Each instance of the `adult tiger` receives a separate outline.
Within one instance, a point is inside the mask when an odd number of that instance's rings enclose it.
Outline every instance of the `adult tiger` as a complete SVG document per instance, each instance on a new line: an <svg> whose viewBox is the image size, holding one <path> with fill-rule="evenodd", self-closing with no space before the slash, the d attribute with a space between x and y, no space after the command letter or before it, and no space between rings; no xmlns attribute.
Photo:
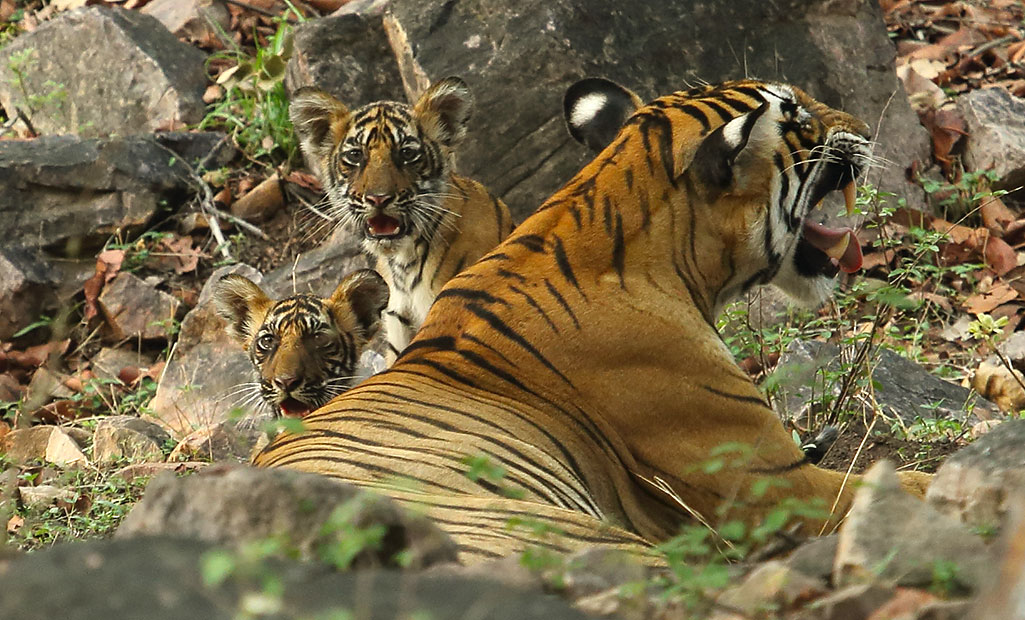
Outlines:
<svg viewBox="0 0 1025 620"><path fill-rule="evenodd" d="M413 106L391 101L378 101L351 112L345 105L328 93L310 87L299 89L293 97L289 113L304 154L325 188L330 207L329 214L361 236L364 250L377 259L376 269L385 279L392 293L383 319L388 349L385 356L389 366L417 331L440 288L451 278L500 243L513 228L508 208L477 182L453 173L454 150L465 136L473 96L463 81L451 76L432 85Z"/></svg>
<svg viewBox="0 0 1025 620"><path fill-rule="evenodd" d="M750 379L737 366L714 328L714 318L724 302L753 286L772 282L804 301L821 301L837 268L855 269L860 261L851 233L811 224L805 217L829 192L847 187L870 161L866 124L816 101L794 86L744 80L673 93L635 111L636 96L608 82L592 80L570 91L567 104L572 131L599 146L622 124L608 146L498 247L444 286L417 336L394 366L308 416L305 433L279 437L254 460L258 465L294 467L378 487L395 478L409 478L426 498L501 497L495 484L465 476L464 456L484 453L507 469L506 484L522 489L521 503L572 510L616 524L651 541L663 540L694 514L714 524L733 515L752 522L782 499L821 500L834 511L826 523L809 518L809 528L835 523L849 508L851 483L842 474L810 466ZM441 522L470 555L485 551L461 533L478 518L474 512L455 522ZM704 467L716 450L744 445L747 450L719 455L726 467ZM924 479L910 474L906 486L921 493Z"/></svg>

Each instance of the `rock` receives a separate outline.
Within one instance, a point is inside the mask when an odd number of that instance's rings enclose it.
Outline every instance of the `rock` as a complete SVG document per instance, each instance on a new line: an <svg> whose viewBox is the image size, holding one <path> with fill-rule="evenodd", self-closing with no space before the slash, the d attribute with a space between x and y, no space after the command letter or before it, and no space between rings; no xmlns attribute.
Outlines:
<svg viewBox="0 0 1025 620"><path fill-rule="evenodd" d="M1012 95L1005 88L989 88L974 90L957 98L957 104L965 119L969 137L965 155L968 168L972 170L993 170L1000 178L993 186L997 189L1015 189L1025 184L1025 101Z"/></svg>
<svg viewBox="0 0 1025 620"><path fill-rule="evenodd" d="M56 428L51 433L48 440L45 453L45 460L61 467L70 467L87 464L87 460L76 441L67 433L60 429Z"/></svg>
<svg viewBox="0 0 1025 620"><path fill-rule="evenodd" d="M785 564L798 572L811 577L817 577L825 583L830 583L837 549L837 535L831 535L815 537L803 543L786 558Z"/></svg>
<svg viewBox="0 0 1025 620"><path fill-rule="evenodd" d="M1009 359L1013 365L1020 365L1025 368L1025 332L1015 331L1002 342L998 346L999 351Z"/></svg>
<svg viewBox="0 0 1025 620"><path fill-rule="evenodd" d="M850 620L869 617L871 613L892 598L894 591L892 587L876 583L864 583L845 587L819 599L811 606L797 616L801 620Z"/></svg>
<svg viewBox="0 0 1025 620"><path fill-rule="evenodd" d="M302 255L296 263L284 265L267 273L263 285L267 293L276 299L297 293L305 293L320 296L328 296L333 292L344 275L363 268L373 268L370 260L363 254L359 241L345 231L340 230L319 247Z"/></svg>
<svg viewBox="0 0 1025 620"><path fill-rule="evenodd" d="M1025 441L1025 420L1009 419L987 432L969 445L946 459L937 472L927 493L927 500L942 512L956 516L969 525L993 530L1001 524L1014 498L1025 495L1025 453L1022 449Z"/></svg>
<svg viewBox="0 0 1025 620"><path fill-rule="evenodd" d="M294 50L287 66L285 84L289 94L304 86L314 86L328 91L353 108L378 100L403 100L403 89L396 62L389 45L382 21L382 15L389 4L388 0L357 0L348 3L331 16L298 24L294 31Z"/></svg>
<svg viewBox="0 0 1025 620"><path fill-rule="evenodd" d="M93 442L93 460L98 463L122 461L164 461L162 447L169 439L167 432L156 423L133 416L113 416L102 419L96 426Z"/></svg>
<svg viewBox="0 0 1025 620"><path fill-rule="evenodd" d="M288 536L288 544L306 558L315 557L319 549L335 540L334 535L348 527L362 529L377 526L385 526L380 547L367 546L353 561L354 566L396 566L395 553L408 550L409 567L418 568L456 560L456 547L453 541L424 516L405 511L389 499L321 476L278 469L261 469L238 466L220 466L183 479L165 474L154 478L147 488L144 496L124 520L115 536L166 535L191 537L218 544L242 544L284 534Z"/></svg>
<svg viewBox="0 0 1025 620"><path fill-rule="evenodd" d="M317 565L278 558L248 560L230 551L219 553L204 542L159 537L127 540L95 540L44 549L10 560L4 575L4 596L0 598L0 617L22 620L94 620L98 618L144 618L148 620L177 620L183 618L226 620L239 617L294 618L338 618L353 617L370 620L400 618L474 618L482 620L585 620L589 617L565 602L536 590L510 588L489 580L393 571L329 572ZM206 583L199 568L218 559L240 569L219 585ZM264 579L281 585L281 597L263 588ZM242 613L260 603L259 613Z"/></svg>
<svg viewBox="0 0 1025 620"><path fill-rule="evenodd" d="M26 486L18 487L19 496L21 501L26 508L33 509L40 509L45 508L51 505L58 499L66 501L74 502L76 498L74 492L68 489L63 489L56 486L48 485L39 485L37 486Z"/></svg>
<svg viewBox="0 0 1025 620"><path fill-rule="evenodd" d="M935 595L922 590L907 588L897 588L893 597L872 613L868 620L898 620L915 618L921 610L938 601Z"/></svg>
<svg viewBox="0 0 1025 620"><path fill-rule="evenodd" d="M172 338L173 326L180 304L176 297L158 290L131 273L122 271L111 281L107 283L99 297L99 303L107 321L114 333L113 340Z"/></svg>
<svg viewBox="0 0 1025 620"><path fill-rule="evenodd" d="M913 620L984 620L984 616L969 616L971 602L966 600L952 600L946 601L942 600L925 604L916 611ZM1007 618L1010 616L1001 616L1001 618Z"/></svg>
<svg viewBox="0 0 1025 620"><path fill-rule="evenodd" d="M119 379L122 369L128 367L147 368L154 362L151 357L133 349L104 347L92 359L92 369L96 376L102 379Z"/></svg>
<svg viewBox="0 0 1025 620"><path fill-rule="evenodd" d="M190 473L201 470L211 464L204 462L145 462L131 464L117 470L115 474L129 483L140 477L149 478L164 472L173 472L177 474L183 474Z"/></svg>
<svg viewBox="0 0 1025 620"><path fill-rule="evenodd" d="M819 580L801 573L780 561L769 561L758 566L747 575L742 582L723 591L716 600L717 605L751 614L767 609L786 610L791 609L826 593L826 586Z"/></svg>
<svg viewBox="0 0 1025 620"><path fill-rule="evenodd" d="M29 251L11 247L0 248L0 340L8 340L20 329L30 324L46 309L56 305L57 300L52 287L52 274L42 266L39 261L34 259Z"/></svg>
<svg viewBox="0 0 1025 620"><path fill-rule="evenodd" d="M0 453L4 454L6 459L15 465L23 465L35 461L42 460L45 456L46 446L55 427L49 426L37 426L29 428L13 430L0 439Z"/></svg>
<svg viewBox="0 0 1025 620"><path fill-rule="evenodd" d="M572 599L576 599L618 588L624 584L644 582L647 578L647 569L639 562L638 558L629 554L608 549L594 548L577 552L566 558L566 568L562 575L562 579L566 595Z"/></svg>
<svg viewBox="0 0 1025 620"><path fill-rule="evenodd" d="M219 33L218 28L222 32L229 30L230 18L228 10L220 0L154 0L143 7L140 12L154 17L179 39L202 43L215 40Z"/></svg>
<svg viewBox="0 0 1025 620"><path fill-rule="evenodd" d="M979 366L971 375L971 387L983 397L995 403L1000 410L1006 412L1016 412L1025 407L1025 392L1020 385L1025 382L1025 376L1015 367L1010 370L998 361L991 361L987 360L981 362Z"/></svg>
<svg viewBox="0 0 1025 620"><path fill-rule="evenodd" d="M263 434L258 429L245 433L238 430L229 421L212 426L197 429L182 439L168 457L168 461L202 460L215 462L232 461L239 463L247 463L259 435Z"/></svg>
<svg viewBox="0 0 1025 620"><path fill-rule="evenodd" d="M983 419L1002 417L992 403L978 399L969 413L964 410L965 403L971 402L972 392L967 389L934 376L918 365L890 350L880 349L878 353L878 363L874 365L872 377L877 386L872 393L883 415L899 418L908 426L915 424L916 418L929 419L956 420L970 426ZM794 340L787 349L773 373L774 381L781 386L784 398L779 401L784 407L779 416L786 420L807 416L808 407L817 406L813 396L821 396L823 379L819 373L822 368L839 376L842 370L839 347L830 343ZM834 398L839 392L840 385L835 382L831 387Z"/></svg>
<svg viewBox="0 0 1025 620"><path fill-rule="evenodd" d="M0 54L0 104L9 111L18 107L28 114L35 129L44 134L76 134L84 136L106 136L116 134L150 133L169 123L196 124L203 118L204 106L201 97L207 82L203 52L179 41L155 18L138 12L103 6L94 6L63 13L13 40Z"/></svg>
<svg viewBox="0 0 1025 620"><path fill-rule="evenodd" d="M589 76L606 76L636 90L646 100L699 83L751 76L794 83L825 103L844 109L873 124L876 134L887 137L876 154L897 164L889 169L875 169L869 180L916 205L924 204L919 190L904 180L903 169L915 159L929 161L930 139L912 110L894 71L894 53L876 0L838 3L832 0L763 2L756 0L722 2L641 0L626 7L614 0L590 2L585 12L572 0L472 0L460 2L393 0L384 21L410 101L429 83L448 75L461 75L474 93L475 105L467 140L459 149L460 172L478 180L507 203L518 221L523 219L592 157L569 137L562 118L562 96L572 81ZM523 58L531 58L532 71L523 71Z"/></svg>
<svg viewBox="0 0 1025 620"><path fill-rule="evenodd" d="M33 374L28 389L28 402L35 407L41 406L49 402L53 399L68 399L75 393L63 384L67 375L59 375L45 366L40 366Z"/></svg>
<svg viewBox="0 0 1025 620"><path fill-rule="evenodd" d="M931 586L941 571L948 573L946 581L951 589L974 589L991 579L991 553L973 532L954 518L944 515L928 504L914 498L902 490L892 464L881 460L867 471L839 533L833 576L840 585L885 579L902 586Z"/></svg>

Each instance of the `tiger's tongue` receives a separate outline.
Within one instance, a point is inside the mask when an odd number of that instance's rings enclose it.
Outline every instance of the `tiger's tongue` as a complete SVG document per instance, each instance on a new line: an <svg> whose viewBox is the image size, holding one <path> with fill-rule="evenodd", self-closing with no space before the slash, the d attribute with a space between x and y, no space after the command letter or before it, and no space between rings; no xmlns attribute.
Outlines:
<svg viewBox="0 0 1025 620"><path fill-rule="evenodd" d="M279 404L282 414L286 417L291 417L300 418L311 412L311 407L304 403L292 398L287 398Z"/></svg>
<svg viewBox="0 0 1025 620"><path fill-rule="evenodd" d="M367 221L370 231L375 235L379 235L383 236L395 234L399 228L399 224L398 220L383 214L379 214L372 217Z"/></svg>
<svg viewBox="0 0 1025 620"><path fill-rule="evenodd" d="M806 220L803 227L803 236L805 240L835 261L840 268L847 273L852 273L861 268L863 259L860 244L854 231L849 228L832 229L812 221Z"/></svg>

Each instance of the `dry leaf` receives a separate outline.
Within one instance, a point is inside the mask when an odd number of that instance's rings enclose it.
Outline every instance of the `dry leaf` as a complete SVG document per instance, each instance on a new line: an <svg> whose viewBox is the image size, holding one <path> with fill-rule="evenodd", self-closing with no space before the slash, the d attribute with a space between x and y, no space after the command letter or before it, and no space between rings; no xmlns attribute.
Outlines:
<svg viewBox="0 0 1025 620"><path fill-rule="evenodd" d="M1002 276L1017 266L1017 257L1015 252L1006 242L999 238L990 236L985 243L984 256L986 264L993 269L998 276Z"/></svg>
<svg viewBox="0 0 1025 620"><path fill-rule="evenodd" d="M21 528L24 524L24 518L18 515L14 515L7 521L6 530L8 534L16 534Z"/></svg>
<svg viewBox="0 0 1025 620"><path fill-rule="evenodd" d="M963 304L967 311L976 315L990 312L994 309L1002 304L1013 300L1018 297L1018 293L1013 288L1006 284L1001 282L996 284L988 291L984 293L977 293L967 298Z"/></svg>
<svg viewBox="0 0 1025 620"><path fill-rule="evenodd" d="M97 300L105 284L115 277L119 271L124 259L124 250L106 250L97 255L95 274L83 284L83 289L85 300L84 319L89 320L98 314Z"/></svg>
<svg viewBox="0 0 1025 620"><path fill-rule="evenodd" d="M1003 236L1010 224L1016 220L1016 216L1006 205L1000 198L992 197L984 201L980 207L980 214L984 225L993 235Z"/></svg>

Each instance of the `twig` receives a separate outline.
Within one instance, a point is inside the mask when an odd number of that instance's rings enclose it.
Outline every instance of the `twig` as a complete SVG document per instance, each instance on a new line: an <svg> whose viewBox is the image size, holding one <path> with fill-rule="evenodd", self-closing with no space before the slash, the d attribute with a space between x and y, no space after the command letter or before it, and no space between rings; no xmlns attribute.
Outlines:
<svg viewBox="0 0 1025 620"><path fill-rule="evenodd" d="M29 118L21 109L22 108L15 106L16 117L21 119L26 126L29 131L34 137L39 135L32 124Z"/></svg>
<svg viewBox="0 0 1025 620"><path fill-rule="evenodd" d="M233 259L222 231L217 220L217 210L214 204L212 191L210 187L189 163L177 153L157 140L155 143L161 148L174 156L176 161L180 162L187 170L192 181L200 189L199 203L202 211L206 214L207 223L217 243L217 247L224 259Z"/></svg>
<svg viewBox="0 0 1025 620"><path fill-rule="evenodd" d="M856 462L860 455L864 446L868 439L873 429L878 418L874 417L865 434L848 467L836 497L829 511L830 515L834 514L843 492L851 475ZM828 519L823 525L819 533L820 537L824 533L828 524Z"/></svg>
<svg viewBox="0 0 1025 620"><path fill-rule="evenodd" d="M977 56L996 47L998 47L1004 44L1014 42L1020 40L1019 36L1015 34L1008 34L982 44L967 54L966 57L969 58Z"/></svg>

